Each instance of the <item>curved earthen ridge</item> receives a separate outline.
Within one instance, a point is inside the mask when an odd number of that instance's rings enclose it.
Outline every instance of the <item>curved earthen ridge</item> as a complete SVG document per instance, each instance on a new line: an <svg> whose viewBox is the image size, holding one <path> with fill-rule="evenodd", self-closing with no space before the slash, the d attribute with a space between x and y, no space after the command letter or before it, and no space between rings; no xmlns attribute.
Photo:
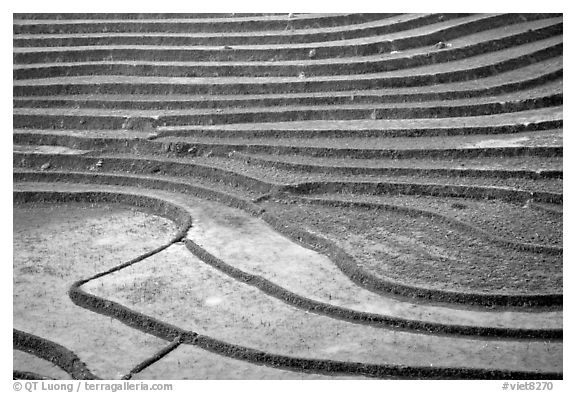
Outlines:
<svg viewBox="0 0 576 393"><path fill-rule="evenodd" d="M557 379L562 373L496 369L360 363L286 356L231 343L184 329L83 290L83 284L140 263L178 243L199 260L231 278L298 309L342 321L425 335L485 340L562 341L562 328L552 324L523 326L493 323L464 323L363 311L318 300L237 264L186 236L195 219L185 201L191 196L245 211L293 242L325 256L356 286L384 299L393 299L418 307L442 307L460 312L561 314L563 298L560 285L547 291L509 292L434 289L373 274L327 233L314 228L292 205L338 212L357 209L425 220L492 245L503 255L541 256L556 267L562 258L561 228L563 195L563 14L14 14L13 122L15 203L36 201L126 203L174 221L178 231L166 244L72 285L68 294L75 304L167 341L166 346L122 376L127 379L188 344L234 359L298 372L388 378L458 378ZM477 210L491 203L514 210L525 209L536 222L533 227L547 236L518 236L517 225L532 225L522 218L508 233L490 227L491 214L483 225L445 210L466 208L466 200ZM41 338L15 330L14 346L54 363L74 377L96 377L68 350ZM417 203L418 198L452 202L443 211ZM38 373L14 370L14 378L44 378Z"/></svg>
<svg viewBox="0 0 576 393"><path fill-rule="evenodd" d="M48 380L53 379L37 373L25 371L21 371L15 370L13 372L13 379L16 380Z"/></svg>
<svg viewBox="0 0 576 393"><path fill-rule="evenodd" d="M75 379L98 379L73 352L60 345L46 339L15 329L13 329L13 348L24 351L49 361L59 367ZM30 379L27 377L35 377L40 375L20 372L15 372L14 376L20 379Z"/></svg>

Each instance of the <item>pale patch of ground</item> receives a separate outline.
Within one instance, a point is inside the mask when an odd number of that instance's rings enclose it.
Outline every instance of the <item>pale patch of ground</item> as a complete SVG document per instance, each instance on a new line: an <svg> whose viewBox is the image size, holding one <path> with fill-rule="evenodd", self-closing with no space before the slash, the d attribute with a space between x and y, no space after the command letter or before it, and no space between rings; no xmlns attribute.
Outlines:
<svg viewBox="0 0 576 393"><path fill-rule="evenodd" d="M84 150L74 149L69 147L63 146L35 145L29 145L31 146L23 145L13 145L13 152L20 153L52 154L80 155L84 154L89 152L89 150Z"/></svg>
<svg viewBox="0 0 576 393"><path fill-rule="evenodd" d="M530 139L525 137L519 137L521 138L499 139L489 139L469 144L466 144L462 147L469 148L487 148L508 147L513 147L522 146L524 141L525 142Z"/></svg>
<svg viewBox="0 0 576 393"><path fill-rule="evenodd" d="M510 147L533 146L563 146L563 135L562 130L554 130L554 131L522 133L524 136L516 137L512 135L502 135L498 137L491 137L483 140L479 140L463 145L464 148L491 148Z"/></svg>
<svg viewBox="0 0 576 393"><path fill-rule="evenodd" d="M91 207L87 204L37 204L14 206L13 246L14 250L13 273L14 291L13 298L14 314L13 327L58 343L75 352L91 371L100 377L110 379L119 378L133 367L166 345L166 342L128 327L117 321L84 309L72 303L67 293L72 283L108 269L135 257L168 241L175 232L175 225L166 219L114 205Z"/></svg>
<svg viewBox="0 0 576 393"><path fill-rule="evenodd" d="M25 352L17 350L13 350L13 370L32 372L43 376L61 380L68 380L73 378L63 370L48 361Z"/></svg>

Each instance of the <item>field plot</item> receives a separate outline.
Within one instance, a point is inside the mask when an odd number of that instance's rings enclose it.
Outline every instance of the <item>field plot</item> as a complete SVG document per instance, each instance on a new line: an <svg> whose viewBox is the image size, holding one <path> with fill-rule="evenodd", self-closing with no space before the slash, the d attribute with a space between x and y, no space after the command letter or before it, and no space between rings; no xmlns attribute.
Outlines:
<svg viewBox="0 0 576 393"><path fill-rule="evenodd" d="M361 379L371 378L492 379L559 379L563 377L563 55L563 16L554 14L15 14L13 22L14 336L14 378L89 379Z"/></svg>
<svg viewBox="0 0 576 393"><path fill-rule="evenodd" d="M75 306L68 296L69 287L74 281L111 268L121 261L148 250L168 239L176 230L170 221L121 208L47 204L30 206L26 204L14 209L14 247L17 251L14 262L14 327L21 330L55 341L75 352L94 372L103 377L118 378L129 371L133 366L159 349L164 342L153 337L145 335L116 322Z"/></svg>

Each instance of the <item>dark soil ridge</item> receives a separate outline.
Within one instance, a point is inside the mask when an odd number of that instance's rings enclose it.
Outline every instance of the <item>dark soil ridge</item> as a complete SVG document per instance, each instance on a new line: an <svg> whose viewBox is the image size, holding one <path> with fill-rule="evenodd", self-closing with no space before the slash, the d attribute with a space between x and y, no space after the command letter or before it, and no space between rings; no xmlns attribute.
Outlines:
<svg viewBox="0 0 576 393"><path fill-rule="evenodd" d="M538 203L535 203L531 204L532 209L533 208L539 210L559 216L561 218L563 218L563 211L561 206L559 210L557 206L552 206L548 204Z"/></svg>
<svg viewBox="0 0 576 393"><path fill-rule="evenodd" d="M189 125L210 125L240 123L284 122L291 121L316 120L395 119L441 118L482 116L517 112L519 116L526 111L563 105L563 94L552 95L522 100L479 104L455 105L451 106L444 104L404 107L377 104L367 105L339 105L312 107L308 106L284 107L262 107L234 109L205 109L169 110L163 113L159 110L151 110L149 116L142 115L140 110L134 117L144 119L149 117L152 124ZM57 108L14 108L13 118L15 127L44 127L57 126L61 128L97 128L120 129L126 124L128 116L126 112L115 114L97 109L69 109ZM555 120L554 125L561 122ZM199 133L186 132L195 135ZM180 129L177 134L182 134Z"/></svg>
<svg viewBox="0 0 576 393"><path fill-rule="evenodd" d="M377 159L382 158L393 159L424 158L447 159L494 157L513 157L520 156L543 157L563 157L563 147L557 146L528 146L473 148L452 148L442 149L438 148L378 149L355 148L277 145L253 142L249 140L242 144L232 142L225 139L220 142L199 138L165 137L149 141L127 142L138 146L139 151L160 154L172 153L177 156L200 156L208 154L215 156L226 156L232 152L241 152L253 154L286 155L297 155L315 157L363 159ZM130 151L120 145L120 141L101 138L96 138L101 140L106 148L121 152ZM66 140L68 136L47 138L44 134L40 140L27 137L35 144L51 144L41 142L47 140ZM22 144L27 138L15 137L15 143ZM77 146L87 146L80 142ZM90 142L94 140L90 138Z"/></svg>
<svg viewBox="0 0 576 393"><path fill-rule="evenodd" d="M59 47L14 47L13 58L15 64L51 63L61 61L92 61L110 57L116 60L165 61L268 61L272 58L276 61L291 61L300 60L321 66L322 60L360 56L371 56L401 50L409 51L416 48L429 47L441 40L453 40L476 33L522 23L527 21L505 15L475 16L432 25L436 29L427 27L409 31L414 35L402 34L372 36L355 39L306 43L285 43L278 45L257 44L253 45L244 44L224 50L220 47L203 45L197 46L116 45L92 45L73 47L69 46ZM554 18L558 23L547 28L539 28L539 24L533 21L534 30L502 37L489 39L483 36L483 41L464 48L446 48L444 53L458 54L460 58L464 57L462 51L475 55L508 47L512 45L521 45L535 40L548 38L554 35L562 34L562 21L558 18ZM409 57L404 55L398 59L420 58L426 60L424 53L416 53ZM316 52L312 62L308 52L314 48ZM354 64L361 59L353 59Z"/></svg>
<svg viewBox="0 0 576 393"><path fill-rule="evenodd" d="M205 33L187 32L183 33L157 32L153 33L141 32L136 33L124 32L71 33L65 34L14 34L13 39L13 47L41 47L64 46L105 45L121 45L140 44L144 37L148 45L185 45L189 46L208 45L243 45L266 44L271 45L305 43L345 40L394 33L421 27L469 15L463 14L439 13L441 14L398 15L393 21L391 17L353 25L341 25L336 27L300 29L296 30L279 30L244 32L231 31L225 34L219 33Z"/></svg>
<svg viewBox="0 0 576 393"><path fill-rule="evenodd" d="M281 13L205 13L119 13L34 13L14 13L12 17L16 20L53 20L84 19L89 16L92 19L147 19L152 18L161 19L166 18L170 19L177 18L192 18L196 19L215 18L250 17L275 16L286 15Z"/></svg>
<svg viewBox="0 0 576 393"><path fill-rule="evenodd" d="M241 77L183 78L187 83L176 84L165 77L157 77L154 84L134 78L133 87L125 83L119 84L109 77L110 83L106 79L95 82L77 77L47 78L43 79L15 80L13 86L13 96L101 93L140 94L160 93L166 90L173 94L246 94L310 92L352 90L362 90L380 88L402 88L434 85L446 83L467 81L495 76L505 72L514 71L527 66L562 56L563 51L562 36L542 41L543 49L534 49L534 44L527 45L526 53L519 55L515 53L509 58L471 68L455 69L446 67L440 72L391 76L386 71L368 74L301 78L297 77ZM166 84L161 83L161 79L166 79ZM165 85L170 85L170 89L166 89Z"/></svg>
<svg viewBox="0 0 576 393"><path fill-rule="evenodd" d="M134 311L115 302L109 301L87 293L82 290L81 286L87 282L119 270L148 257L151 253L146 253L139 257L87 279L81 280L74 283L69 292L70 297L75 304L98 313L112 317L129 326L172 342L173 343L155 355L165 355L181 343L197 345L201 348L226 356L259 364L303 372L342 373L349 375L362 375L374 377L459 378L511 378L540 379L561 378L561 374L555 373L524 372L481 369L429 367L413 367L344 362L327 360L298 358L272 354L224 342L181 329ZM73 200L96 197L96 199L114 197L118 197L111 193L94 193L86 192L73 195L65 192L29 193L24 192L16 194L42 200L46 198L59 200L71 198ZM147 363L151 364L154 357L142 364ZM187 247L192 242L185 240ZM119 194L123 199L126 194Z"/></svg>
<svg viewBox="0 0 576 393"><path fill-rule="evenodd" d="M429 195L451 196L479 199L498 199L523 203L548 201L557 204L562 203L562 194L556 192L561 186L562 170L558 176L547 176L523 180L522 176L514 177L507 176L499 177L467 177L435 176L429 171L411 176L394 175L357 178L352 175L337 175L323 176L299 172L269 172L266 166L260 167L253 163L235 162L243 158L239 155L232 158L178 157L174 155L146 155L143 151L121 152L101 152L93 151L82 154L37 153L24 151L13 151L13 168L31 169L36 170L47 162L51 165L48 171L60 171L133 174L173 177L181 179L187 177L200 178L210 183L217 182L243 188L247 191L267 194L272 192L289 191L297 193L318 193L325 189L331 192L352 192L376 195L390 194L403 195ZM489 178L502 182L497 185L490 183ZM96 161L103 161L99 166ZM287 189L288 185L295 189ZM512 179L518 179L519 183Z"/></svg>
<svg viewBox="0 0 576 393"><path fill-rule="evenodd" d="M143 153L156 152L159 150L151 145L150 134L143 133L141 137L137 135L131 134L127 137L121 131L114 135L98 136L94 137L89 135L68 134L59 130L37 130L14 129L13 136L13 144L18 145L30 145L63 146L77 149L90 151L97 150L108 150L122 152Z"/></svg>
<svg viewBox="0 0 576 393"><path fill-rule="evenodd" d="M281 95L273 94L245 96L217 96L192 96L116 95L75 95L53 96L31 96L13 97L13 108L64 108L87 109L129 110L142 111L146 110L229 109L277 106L278 107L343 105L353 103L359 105L382 105L402 107L406 107L417 104L424 106L429 106L447 104L446 100L435 101L431 100L408 102L404 100L396 101L391 100L394 96L387 97L379 94L378 90L361 92L335 92L331 94L295 94ZM450 100L457 106L471 104L484 104L496 102L513 102L563 94L563 79L559 79L534 88L493 96Z"/></svg>
<svg viewBox="0 0 576 393"><path fill-rule="evenodd" d="M285 185L265 181L246 175L212 166L159 159L152 159L148 157L135 156L125 157L114 157L105 155L83 156L57 155L40 155L21 153L13 153L13 168L24 167L32 169L50 160L51 168L57 171L63 172L67 170L76 171L81 168L88 168L94 165L100 159L104 162L106 167L101 169L99 173L111 173L124 174L128 173L146 175L163 175L184 180L191 178L201 178L208 181L215 181L237 187L242 187L252 192L265 194L278 191ZM26 160L25 166L20 163L22 159Z"/></svg>
<svg viewBox="0 0 576 393"><path fill-rule="evenodd" d="M358 208L366 208L387 211L404 214L413 217L426 217L440 222L448 226L492 242L496 245L511 249L551 255L563 255L563 247L536 243L521 242L505 238L491 233L479 227L442 214L427 210L385 203L367 202L360 202L352 200L344 196L337 196L333 199L304 197L295 197L295 200L314 205L337 207Z"/></svg>
<svg viewBox="0 0 576 393"><path fill-rule="evenodd" d="M328 93L299 93L243 95L149 95L96 94L43 96L13 96L13 104L14 108L25 107L64 107L106 109L129 109L133 110L202 108L209 109L262 107L269 106L322 105L332 105L356 103L361 104L387 104L396 103L401 105L412 104L416 102L431 102L436 100L426 98L425 94L409 98L401 94L391 95L389 90L378 90L374 89L361 91L336 91ZM482 97L476 97L474 102L481 103L490 102L497 99L503 101L518 100L561 93L563 85L562 76L527 89L520 88L510 92ZM473 99L467 97L457 98L446 97L439 102L454 100L458 103L470 103Z"/></svg>
<svg viewBox="0 0 576 393"><path fill-rule="evenodd" d="M131 379L133 375L138 373L160 360L178 347L181 343L181 338L177 337L167 346L158 351L149 358L145 360L130 370L131 371L120 379L127 380Z"/></svg>
<svg viewBox="0 0 576 393"><path fill-rule="evenodd" d="M297 97L307 95L328 95L353 97L357 95L370 97L375 94L381 96L384 102L397 102L466 99L502 94L508 94L523 90L542 86L547 83L555 81L563 77L562 65L558 63L557 58L551 60L538 63L491 77L484 78L481 86L467 82L461 82L427 87L413 88L382 89L375 86L356 91L336 86L332 92L318 90L309 92L299 91L285 91L282 95L265 91L254 93L240 85L236 90L229 91L228 96L237 97L244 94L249 97L262 96L266 101L268 96L275 96ZM200 88L196 85L179 84L159 81L141 83L143 78L139 81L131 81L121 80L113 82L100 81L89 84L75 84L71 82L55 85L48 83L38 86L18 85L18 81L14 82L13 92L15 99L22 97L69 95L88 95L103 94L120 96L133 95L137 98L142 97L164 95L168 97L175 95L218 95L226 98L226 93L217 86L210 88ZM503 74L508 78L503 80Z"/></svg>
<svg viewBox="0 0 576 393"><path fill-rule="evenodd" d="M284 155L297 155L313 157L364 159L411 159L415 158L432 159L467 159L491 157L563 157L563 147L545 146L534 146L482 148L448 149L386 149L336 148L268 145L264 144L230 144L225 140L221 143L212 143L200 142L201 138L178 138L172 137L150 140L145 134L142 139L134 138L123 138L120 132L117 137L105 137L85 135L77 135L56 131L54 132L15 130L13 137L13 143L19 145L32 145L63 146L84 150L101 150L101 152L150 154L179 157L191 157L211 155L216 156L226 156L233 152L237 152L253 154Z"/></svg>
<svg viewBox="0 0 576 393"><path fill-rule="evenodd" d="M502 14L490 15L454 15L441 21L436 18L419 19L409 16L402 17L403 21L391 24L386 20L379 20L354 26L338 31L330 30L332 34L326 35L326 29L309 29L292 32L287 29L283 31L258 31L245 32L237 31L233 34L193 34L186 34L163 31L142 36L145 39L151 36L152 42L147 41L146 47L152 50L180 50L187 49L206 53L206 50L215 55L207 58L202 56L197 59L267 61L271 58L264 53L268 51L274 60L311 60L307 52L316 49L314 60L331 58L370 55L389 52L400 49L410 49L422 46L430 46L444 37L456 39L467 34L477 34L490 29L490 21L495 29L511 25L534 25L535 29L551 20L562 23L562 19L554 15L539 15L525 19ZM87 46L15 46L15 53L23 54L30 53L65 52L69 53L81 48L96 50L143 47L142 40L135 45L111 44L98 45L98 39L87 42ZM75 35L83 38L108 35L110 32L100 31ZM154 36L168 39L167 45L153 45ZM185 41L179 46L174 45L174 38ZM25 34L28 39L47 35ZM380 34L375 34L373 30L381 30ZM13 36L16 42L20 33ZM226 51L222 51L222 45L226 45ZM59 38L62 34L50 35ZM367 36L366 32L371 30L372 34ZM274 44L268 41L281 41ZM326 39L316 40L318 36ZM287 39L294 37L294 41ZM342 38L347 35L352 37Z"/></svg>
<svg viewBox="0 0 576 393"><path fill-rule="evenodd" d="M75 353L60 345L49 340L13 328L13 348L33 355L46 360L59 367L74 379L88 380L101 379L93 374ZM18 378L32 376L20 373Z"/></svg>
<svg viewBox="0 0 576 393"><path fill-rule="evenodd" d="M352 193L374 195L418 195L480 199L496 199L515 203L538 202L562 204L564 194L542 191L534 191L501 187L494 187L432 183L428 180L423 182L389 181L340 181L336 180L295 182L296 183L280 183L212 165L173 161L160 158L156 159L127 157L60 155L40 155L24 153L13 153L14 168L29 168L33 171L37 171L36 167L50 161L52 169L48 172L34 172L46 176L51 172L56 176L70 172L93 177L99 175L125 176L129 174L152 178L169 177L178 182L187 178L199 178L212 183L217 179L219 183L242 188L251 193L272 194L285 193L296 195L309 195L325 193L339 194L344 193ZM89 172L99 159L106 162L106 168ZM88 168L84 171L77 171L78 167Z"/></svg>
<svg viewBox="0 0 576 393"><path fill-rule="evenodd" d="M312 14L306 15L298 15L293 18L288 18L288 14L283 14L276 16L257 17L223 18L219 20L211 18L188 19L184 18L172 19L165 18L112 20L108 19L62 20L13 20L13 34L37 34L70 33L76 32L83 33L91 33L104 31L113 32L217 32L226 33L230 31L241 32L279 30L283 30L289 27L295 29L305 29L323 27L337 27L354 25L389 18L399 14L366 14L352 13L350 14L337 14L316 16Z"/></svg>
<svg viewBox="0 0 576 393"><path fill-rule="evenodd" d="M15 47L23 48L30 47L57 47L93 45L131 45L131 38L140 37L134 44L141 44L143 37L148 45L155 45L172 46L176 45L189 46L250 45L278 45L287 44L291 46L299 44L347 41L380 36L432 26L449 26L451 21L455 19L478 19L470 14L405 14L394 17L377 19L363 23L330 27L319 27L295 30L286 29L265 31L261 30L251 31L207 32L188 31L182 32L161 31L153 32L112 32L108 31L49 34L13 34L13 40ZM525 23L542 19L559 18L553 15L540 15L540 16L515 23Z"/></svg>
<svg viewBox="0 0 576 393"><path fill-rule="evenodd" d="M297 185L287 185L282 191L299 195L307 195L321 193L369 194L374 195L386 194L397 195L415 195L455 197L478 199L498 199L509 202L525 203L529 201L557 204L563 204L563 194L550 192L518 190L500 187L491 187L450 185L427 183L361 182L330 182L303 182Z"/></svg>
<svg viewBox="0 0 576 393"><path fill-rule="evenodd" d="M563 179L563 170L539 170L517 169L487 169L465 168L441 168L390 166L363 166L329 165L314 163L309 164L286 161L283 161L281 157L271 156L260 156L241 153L237 153L238 156L255 164L269 167L298 172L313 173L324 173L330 175L371 175L408 176L412 175L417 176L424 176L428 175L433 176L457 177L504 178L523 178L535 180L544 179Z"/></svg>
<svg viewBox="0 0 576 393"><path fill-rule="evenodd" d="M172 176L200 176L208 178L214 177L230 184L248 187L253 190L265 193L271 192L279 184L268 182L261 182L254 177L199 162L187 161L151 156L126 156L106 154L99 154L95 152L78 155L53 154L13 151L13 167L28 168L38 167L50 160L52 168L75 168L84 167L89 169L96 159L106 160L106 170L125 171L133 173L155 173L168 174ZM491 178L504 179L515 178L535 180L548 179L563 179L563 170L525 170L442 168L381 167L333 166L310 164L297 164L271 159L257 157L238 153L238 158L248 160L252 164L304 173L324 173L328 175L372 175L395 176L425 176L455 178L466 177ZM242 182L235 182L236 173L244 178Z"/></svg>
<svg viewBox="0 0 576 393"><path fill-rule="evenodd" d="M560 79L542 86L514 93L470 99L458 99L452 100L407 102L402 100L398 102L389 101L386 97L377 95L377 90L361 93L358 97L352 92L344 93L336 93L332 96L324 94L307 95L303 94L293 94L288 96L273 94L268 94L249 96L172 96L166 97L150 95L131 96L119 95L103 95L47 96L13 97L12 103L14 108L55 108L126 110L142 111L153 110L234 110L266 107L290 107L301 106L326 107L334 105L373 105L402 108L418 105L426 107L447 105L450 101L456 106L475 104L491 104L497 101L505 105L509 102L517 102L558 96L563 97L562 86L564 80Z"/></svg>
<svg viewBox="0 0 576 393"><path fill-rule="evenodd" d="M413 139L407 147L420 147L419 142L434 139L438 140L447 138L432 138L440 136L452 136L449 140L475 144L481 140L473 135L488 136L532 131L529 137L546 134L533 132L561 128L563 107L559 105L516 112L477 116L386 119L312 120L206 125L158 126L155 131L156 135L149 139L183 140L187 138L191 140L218 141L226 137L228 143L241 142L248 139L252 142L266 143L270 145L290 145L289 140L296 146L306 146L303 140L311 140L310 146L339 145L329 139L342 138L350 138L340 142L344 146L362 146L355 141L362 141L364 137L377 142L388 140L392 145L378 146L391 148L398 145L398 141L389 139L402 137L406 140L416 137L426 137L421 139ZM97 131L115 136L110 130L100 129L85 130L77 129L86 133ZM51 108L57 114L67 113L65 108ZM144 119L128 117L127 121L144 121ZM44 113L49 110L43 107L42 112L37 110L29 113ZM86 109L81 113L91 113ZM104 110L97 110L98 115ZM439 145L435 143L430 147Z"/></svg>
<svg viewBox="0 0 576 393"><path fill-rule="evenodd" d="M563 304L563 294L511 295L493 295L429 289L410 286L383 279L367 272L358 266L355 260L342 249L330 241L291 224L285 222L249 201L223 191L205 188L188 183L181 183L148 177L132 177L119 175L59 172L14 172L14 181L74 182L79 183L117 185L169 190L223 203L231 207L239 208L262 219L278 232L304 247L325 255L331 259L339 269L355 283L361 287L383 296L391 297L396 296L400 299L426 303L435 302L456 305L478 306L492 308L498 307L511 308L557 307Z"/></svg>
<svg viewBox="0 0 576 393"><path fill-rule="evenodd" d="M314 59L308 59L309 53L296 53L296 47L287 54L271 48L262 53L254 49L237 48L225 51L212 48L175 47L171 49L165 46L139 48L135 45L120 45L116 47L97 46L52 48L46 47L46 52L20 50L14 54L13 78L18 79L94 75L131 75L148 76L153 69L153 76L178 77L215 77L248 76L253 77L294 76L304 71L306 76L367 74L376 72L391 71L461 60L515 47L561 35L563 31L563 24L550 22L547 26L527 25L524 30L512 33L502 33L498 36L435 52L430 46L447 37L458 38L463 34L473 33L458 26L415 37L402 37L385 42L388 48L380 47L377 53L388 53L394 48L408 49L423 48L401 55L391 55L384 58L368 50L374 43L349 45L345 47L318 46ZM465 23L466 27L473 27L474 23ZM487 24L483 29L494 29ZM255 60L253 53L259 53ZM310 51L305 48L298 52ZM301 60L295 60L295 56L299 56ZM269 60L274 54L274 61Z"/></svg>
<svg viewBox="0 0 576 393"><path fill-rule="evenodd" d="M451 67L447 66L445 62L438 64L427 63L417 67L403 68L385 72L375 72L364 74L313 76L303 76L293 75L289 77L216 77L194 78L194 74L187 78L176 78L180 83L185 82L189 83L198 82L196 79L213 84L220 84L245 83L249 81L255 83L276 83L287 80L294 82L340 82L348 80L365 81L370 78L386 76L390 79L421 77L443 74L450 70L456 72L472 71L488 67L499 66L507 66L510 70L515 66L509 62L523 60L526 56L539 55L545 60L550 59L550 53L546 59L546 52L554 51L556 46L562 44L562 35L541 39L534 42L480 55L473 53L472 57L451 61ZM357 57L346 63L355 64L362 64L378 56L359 58ZM37 78L32 80L21 80L16 82L21 85L30 85L47 78ZM175 63L164 58L159 62L151 62L151 64L160 66ZM405 57L394 56L387 61L409 60L413 57ZM150 80L168 79L170 77L147 75ZM131 61L136 61L135 65L148 63L146 61L131 57ZM456 48L437 53L449 54L462 49ZM34 65L20 64L19 69L34 68ZM127 51L136 51L138 50L131 47L119 47L118 50L123 49ZM314 64L329 66L331 62L318 62ZM73 80L82 80L87 78L73 77L67 77ZM98 56L95 60L106 60L105 56ZM106 75L110 80L114 76L118 78L122 75ZM60 81L68 78L62 77L52 79ZM102 76L98 75L102 82L107 81ZM139 51L144 51L149 47L142 47ZM83 63L92 61L89 59L82 61L78 59ZM285 64L301 64L301 62L294 62ZM202 62L206 65L214 64L209 62ZM249 65L255 66L259 63L249 63ZM237 62L236 65L241 66L243 62ZM425 52L432 57L433 53ZM185 62L178 62L178 64L185 64ZM124 76L125 80L131 76ZM54 55L51 51L46 53ZM30 52L30 56L36 52ZM48 60L47 63L54 63Z"/></svg>
<svg viewBox="0 0 576 393"><path fill-rule="evenodd" d="M209 138L244 138L248 139L265 138L281 139L344 138L374 138L423 137L485 135L519 134L518 133L559 129L563 128L563 120L556 119L552 118L533 121L514 122L510 119L507 124L485 125L459 126L455 125L440 126L426 125L422 126L413 121L405 121L405 127L391 125L352 129L348 129L337 127L322 129L310 125L299 128L261 127L255 127L251 129L239 129L212 127L200 127L196 126L184 127L159 127L154 131L154 136L146 139L154 139L174 137ZM34 134L33 130L25 128L13 130L18 133ZM90 129L81 129L85 132L90 133ZM117 136L121 138L123 134L119 131ZM50 132L58 133L58 129L54 129ZM110 131L99 129L92 129L96 131ZM131 118L135 121L142 120L137 118Z"/></svg>
<svg viewBox="0 0 576 393"><path fill-rule="evenodd" d="M52 380L55 378L45 376L37 373L27 371L13 370L13 380Z"/></svg>
<svg viewBox="0 0 576 393"><path fill-rule="evenodd" d="M126 193L94 192L70 192L48 191L37 192L19 191L14 193L14 204L46 202L51 202L55 201L60 203L71 202L106 203L127 204L140 210L163 217L173 222L177 225L177 232L168 243L168 245L163 245L145 254L145 255L158 253L172 244L179 241L185 236L192 224L192 219L184 207L162 199L139 195L134 195Z"/></svg>
<svg viewBox="0 0 576 393"><path fill-rule="evenodd" d="M240 209L257 216L262 210L260 207L250 201L248 197L239 192L233 193L229 191L224 193L217 184L212 183L213 188L203 184L197 185L184 179L180 181L169 180L165 177L143 176L137 176L126 174L99 174L80 172L31 172L33 171L21 172L16 170L13 172L14 182L42 182L61 183L99 184L161 190L175 192L221 203L227 206Z"/></svg>

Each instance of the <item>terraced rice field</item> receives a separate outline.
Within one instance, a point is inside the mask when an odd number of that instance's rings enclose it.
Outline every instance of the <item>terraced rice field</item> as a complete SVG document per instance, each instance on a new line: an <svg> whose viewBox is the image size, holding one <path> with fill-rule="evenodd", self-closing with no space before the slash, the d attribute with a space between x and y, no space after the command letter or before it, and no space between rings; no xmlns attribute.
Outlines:
<svg viewBox="0 0 576 393"><path fill-rule="evenodd" d="M551 14L14 14L13 20L14 378L67 379L358 379L373 378L490 379L563 379L563 76L563 15Z"/></svg>

